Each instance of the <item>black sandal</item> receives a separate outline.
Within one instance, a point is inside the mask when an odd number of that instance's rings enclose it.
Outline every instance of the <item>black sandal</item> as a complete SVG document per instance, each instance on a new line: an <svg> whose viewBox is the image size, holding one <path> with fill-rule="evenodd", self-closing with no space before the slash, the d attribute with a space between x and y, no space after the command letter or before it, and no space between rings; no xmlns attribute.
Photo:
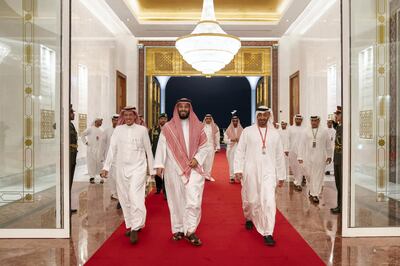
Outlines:
<svg viewBox="0 0 400 266"><path fill-rule="evenodd" d="M197 246L201 246L202 244L201 240L194 234L196 233L191 233L193 234L187 235L185 237L192 245Z"/></svg>
<svg viewBox="0 0 400 266"><path fill-rule="evenodd" d="M172 238L174 241L178 241L182 239L184 237L184 233L182 232L176 232L178 233L174 233L172 237Z"/></svg>

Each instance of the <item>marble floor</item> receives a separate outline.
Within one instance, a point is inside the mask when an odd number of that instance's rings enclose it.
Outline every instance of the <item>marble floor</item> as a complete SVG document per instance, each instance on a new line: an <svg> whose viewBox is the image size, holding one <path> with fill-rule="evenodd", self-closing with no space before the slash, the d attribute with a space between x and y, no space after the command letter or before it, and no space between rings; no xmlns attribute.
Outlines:
<svg viewBox="0 0 400 266"><path fill-rule="evenodd" d="M102 244L122 222L122 212L116 209L117 201L111 200L108 183L91 185L82 178L78 178L78 182L75 182L72 196L79 206L78 213L72 216L72 239L44 239L40 240L26 239L11 240L7 239L0 240L0 265L83 265L88 259ZM284 188L277 190L277 203L280 210L327 265L400 265L400 238L341 238L340 233L340 216L332 215L328 209L335 206L336 190L331 178L327 178L319 206L311 204L306 196L306 192L295 192L291 184L287 183Z"/></svg>

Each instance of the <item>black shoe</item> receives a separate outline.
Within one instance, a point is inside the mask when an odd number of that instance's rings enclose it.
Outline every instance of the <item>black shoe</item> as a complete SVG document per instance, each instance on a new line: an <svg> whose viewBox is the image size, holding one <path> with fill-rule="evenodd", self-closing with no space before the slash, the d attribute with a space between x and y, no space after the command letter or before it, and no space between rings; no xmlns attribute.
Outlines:
<svg viewBox="0 0 400 266"><path fill-rule="evenodd" d="M125 233L125 236L130 237L131 229L127 229Z"/></svg>
<svg viewBox="0 0 400 266"><path fill-rule="evenodd" d="M91 184L95 184L95 178L90 178L89 181Z"/></svg>
<svg viewBox="0 0 400 266"><path fill-rule="evenodd" d="M245 226L246 230L252 230L254 227L254 225L252 221L248 220L245 222Z"/></svg>
<svg viewBox="0 0 400 266"><path fill-rule="evenodd" d="M100 182L100 184L104 184L104 179L101 179Z"/></svg>
<svg viewBox="0 0 400 266"><path fill-rule="evenodd" d="M330 171L327 171L326 170L325 175L330 175Z"/></svg>
<svg viewBox="0 0 400 266"><path fill-rule="evenodd" d="M275 246L276 242L275 241L271 235L268 235L263 237L264 239L264 243L268 246Z"/></svg>
<svg viewBox="0 0 400 266"><path fill-rule="evenodd" d="M176 232L178 233L174 233L172 237L172 238L174 241L178 241L184 238L185 236L183 232Z"/></svg>
<svg viewBox="0 0 400 266"><path fill-rule="evenodd" d="M302 190L302 186L300 185L294 185L294 189L299 192L303 191Z"/></svg>
<svg viewBox="0 0 400 266"><path fill-rule="evenodd" d="M119 201L116 207L116 209L121 209L121 205Z"/></svg>
<svg viewBox="0 0 400 266"><path fill-rule="evenodd" d="M337 208L331 208L330 210L332 214L340 214L341 212L341 208L339 207L335 207Z"/></svg>
<svg viewBox="0 0 400 266"><path fill-rule="evenodd" d="M138 232L135 230L131 230L130 235L129 234L131 244L136 244L138 240Z"/></svg>
<svg viewBox="0 0 400 266"><path fill-rule="evenodd" d="M77 209L72 209L70 210L71 214L76 214L77 213Z"/></svg>
<svg viewBox="0 0 400 266"><path fill-rule="evenodd" d="M307 182L305 176L303 176L302 183L302 184L300 185L305 186Z"/></svg>
<svg viewBox="0 0 400 266"><path fill-rule="evenodd" d="M317 196L313 196L312 199L313 202L315 203L319 203L319 198Z"/></svg>
<svg viewBox="0 0 400 266"><path fill-rule="evenodd" d="M195 233L193 233L189 235L184 236L186 237L184 238L189 241L193 246L201 246L202 244L201 240L199 239Z"/></svg>

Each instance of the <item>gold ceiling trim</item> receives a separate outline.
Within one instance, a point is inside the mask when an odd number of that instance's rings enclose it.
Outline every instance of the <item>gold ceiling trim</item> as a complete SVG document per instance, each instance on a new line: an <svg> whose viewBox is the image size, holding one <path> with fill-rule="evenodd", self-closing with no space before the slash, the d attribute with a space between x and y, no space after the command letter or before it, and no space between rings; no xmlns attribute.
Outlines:
<svg viewBox="0 0 400 266"><path fill-rule="evenodd" d="M237 1L227 0L220 0L215 2L216 15L219 21L228 22L249 22L278 23L282 17L289 0L271 0L267 1L259 0ZM198 21L201 15L201 1L193 0L177 1L173 4L158 0L124 0L126 4L138 20L140 23L151 22L193 22ZM175 7L179 5L179 10Z"/></svg>
<svg viewBox="0 0 400 266"><path fill-rule="evenodd" d="M236 56L234 58L225 68L213 75L214 76L272 76L272 47L245 47L240 49ZM204 76L202 73L195 70L186 62L175 47L145 47L146 63L146 76L155 76L159 75L170 76Z"/></svg>

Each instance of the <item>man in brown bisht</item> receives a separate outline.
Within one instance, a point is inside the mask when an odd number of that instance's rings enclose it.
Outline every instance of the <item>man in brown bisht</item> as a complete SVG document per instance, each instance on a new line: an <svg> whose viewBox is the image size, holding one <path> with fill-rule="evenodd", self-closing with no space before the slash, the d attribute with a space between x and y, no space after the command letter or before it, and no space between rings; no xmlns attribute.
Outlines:
<svg viewBox="0 0 400 266"><path fill-rule="evenodd" d="M177 101L171 121L165 124L160 135L157 148L155 160L155 166L158 176L164 176L165 187L168 192L167 202L170 212L173 240L178 241L185 237L193 246L200 246L202 243L195 233L200 221L201 215L201 205L205 179L205 173L202 166L207 154L207 139L203 125L199 120L193 110L190 99L183 98Z"/></svg>

